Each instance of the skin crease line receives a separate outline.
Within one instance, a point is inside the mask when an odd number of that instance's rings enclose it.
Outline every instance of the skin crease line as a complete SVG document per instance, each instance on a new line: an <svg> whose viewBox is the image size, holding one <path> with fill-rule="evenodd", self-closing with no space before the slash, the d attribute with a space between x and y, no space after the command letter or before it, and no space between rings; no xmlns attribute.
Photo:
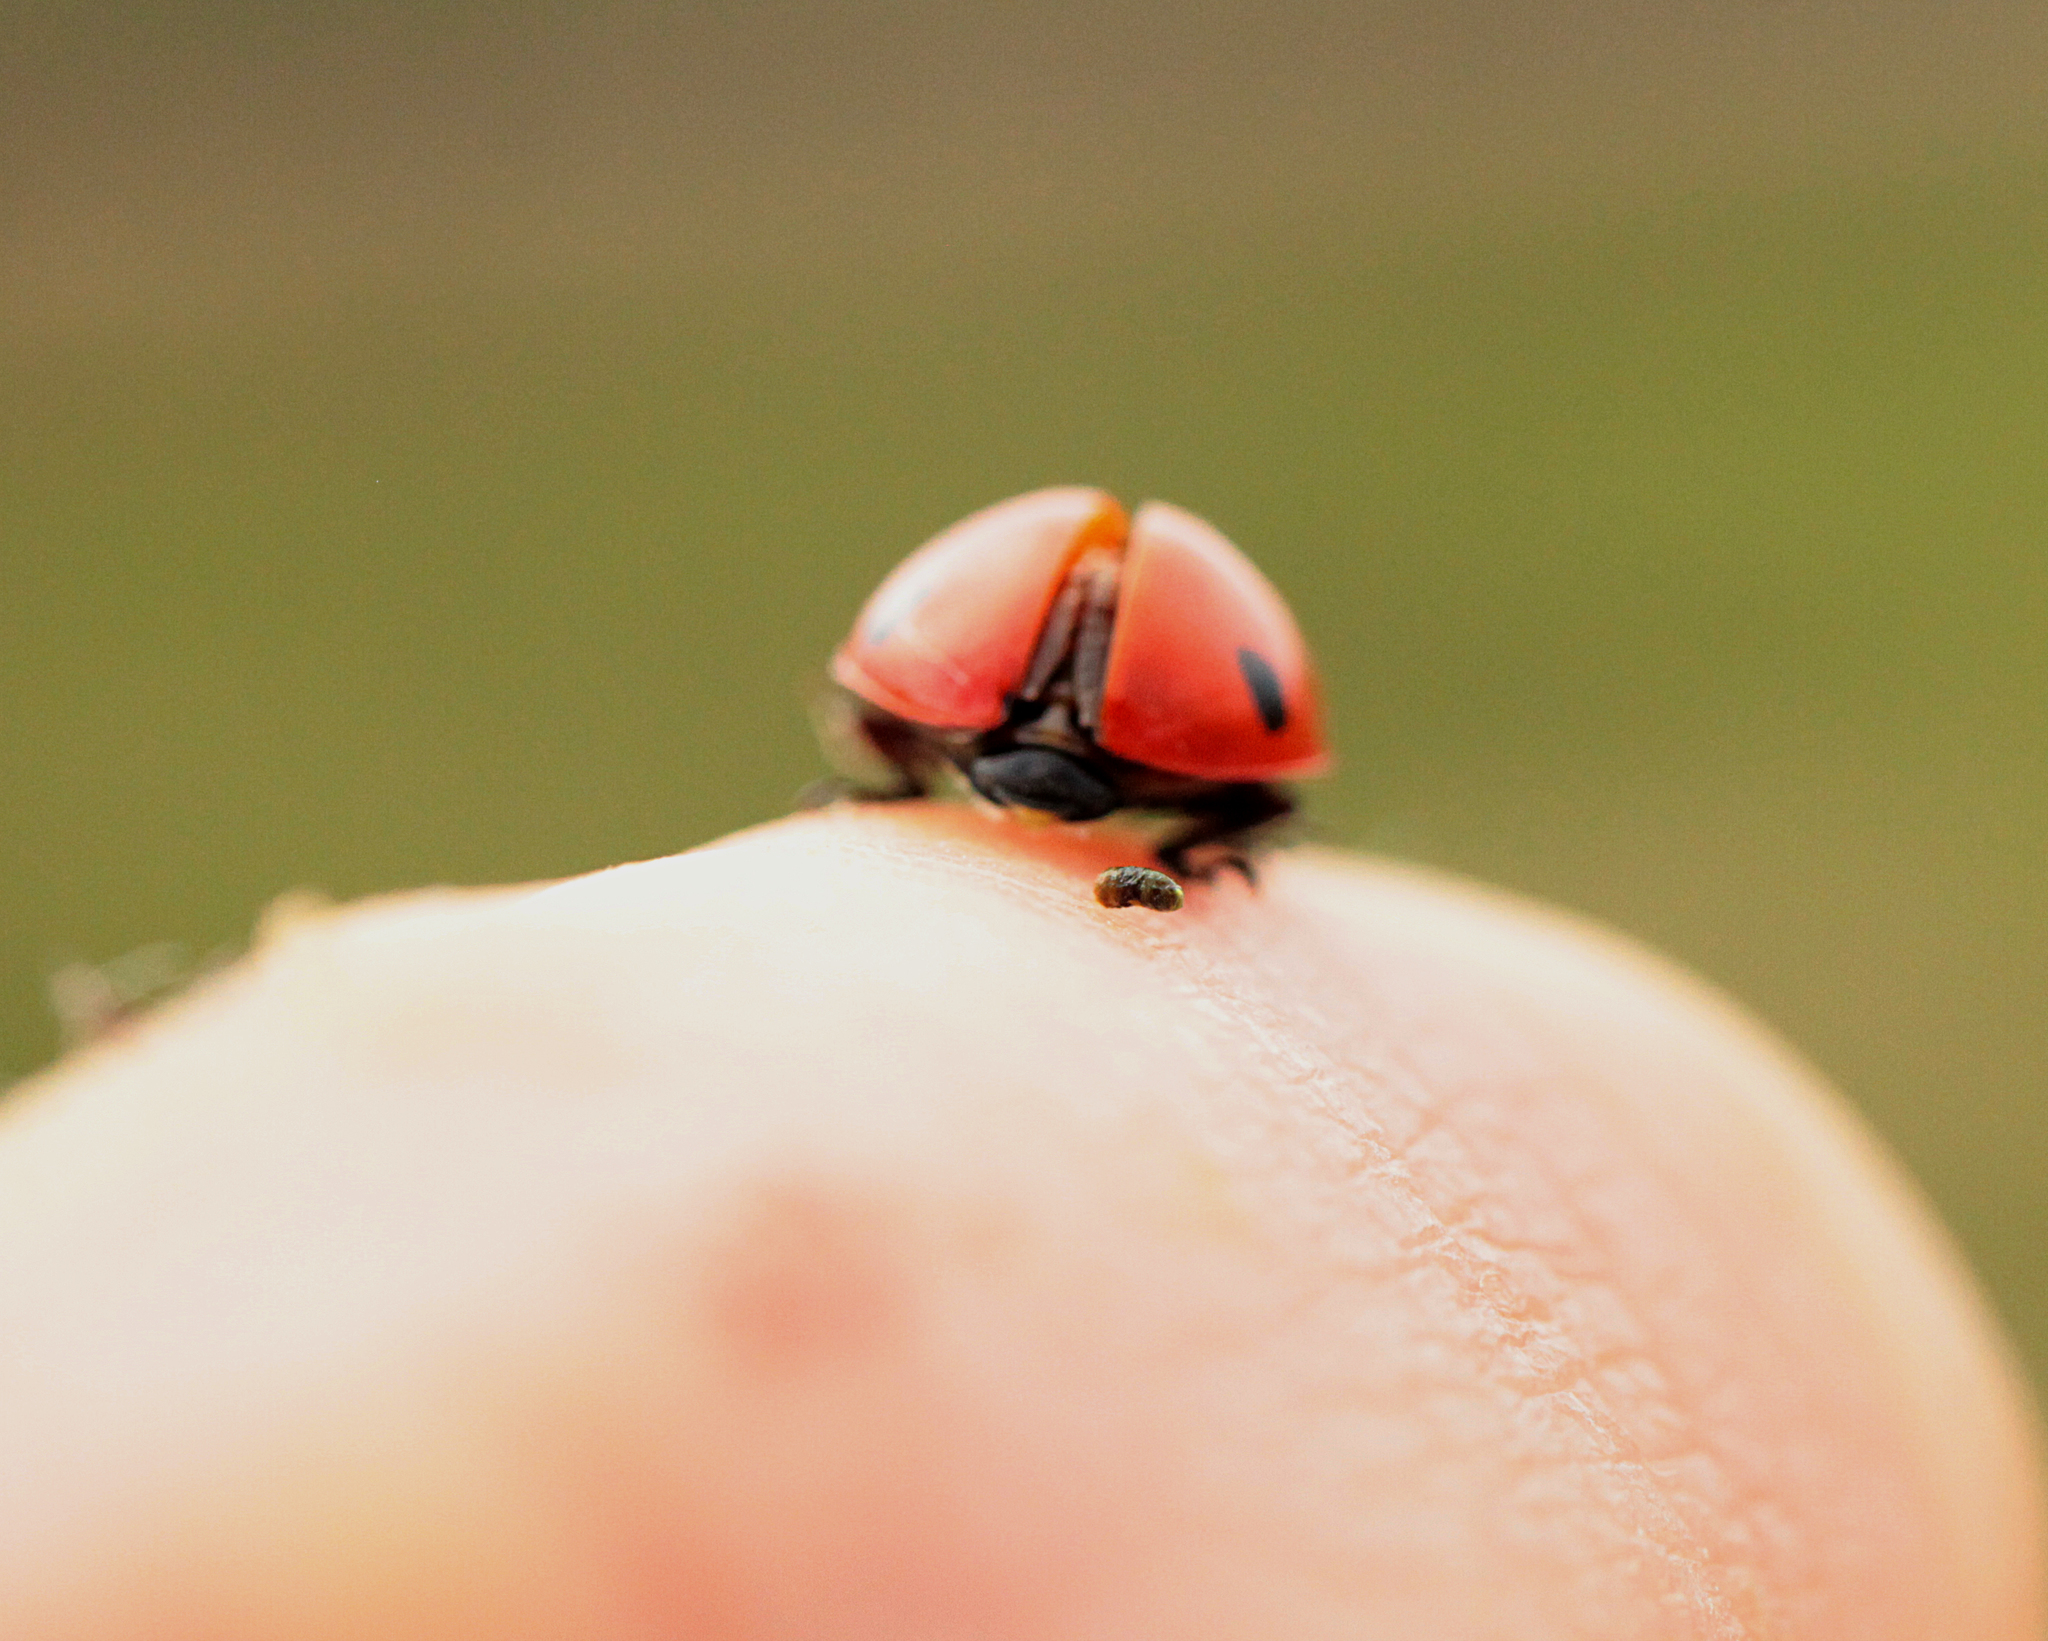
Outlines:
<svg viewBox="0 0 2048 1641"><path fill-rule="evenodd" d="M1116 827L1030 829L963 809L911 804L823 809L691 853L549 886L400 896L301 917L186 999L22 1087L0 1119L0 1599L13 1641L340 1636L1287 1637L2012 1638L2038 1633L2032 1420L1981 1304L1919 1203L1832 1095L1722 999L1609 934L1433 875L1307 851L1275 857L1256 891L1226 875L1166 919L1102 910L1085 886L1131 847Z"/></svg>

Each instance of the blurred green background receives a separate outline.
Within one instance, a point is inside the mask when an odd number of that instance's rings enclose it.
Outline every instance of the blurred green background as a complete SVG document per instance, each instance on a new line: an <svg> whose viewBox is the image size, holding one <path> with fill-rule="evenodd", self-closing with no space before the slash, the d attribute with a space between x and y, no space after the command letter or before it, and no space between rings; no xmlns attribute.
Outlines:
<svg viewBox="0 0 2048 1641"><path fill-rule="evenodd" d="M15 7L0 28L0 1078L28 1072L56 1052L44 985L55 966L173 937L201 950L238 941L273 894L553 876L676 849L777 813L817 769L804 697L856 604L908 546L979 504L1050 481L1170 497L1214 518L1287 589L1328 670L1343 768L1314 798L1326 837L1463 869L1589 910L1684 958L1752 1004L1834 1076L1905 1156L1969 1247L2037 1370L2048 1363L2048 1021L2048 465L2048 7L1963 4L1129 5L409 6L333 3Z"/></svg>

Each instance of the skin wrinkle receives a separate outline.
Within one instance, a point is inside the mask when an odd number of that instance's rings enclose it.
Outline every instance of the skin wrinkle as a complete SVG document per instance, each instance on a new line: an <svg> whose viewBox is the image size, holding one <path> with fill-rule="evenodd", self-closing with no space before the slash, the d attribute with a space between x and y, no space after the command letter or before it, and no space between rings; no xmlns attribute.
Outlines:
<svg viewBox="0 0 2048 1641"><path fill-rule="evenodd" d="M1681 1255L1662 1261L1653 1280L1633 1278L1632 1290L1655 1300L1663 1321L1651 1324L1664 1341L1647 1365L1682 1403L1700 1411L1695 1419L1718 1432L1712 1448L1672 1437L1679 1462L1659 1464L1677 1488L1696 1497L1699 1514L1719 1525L1721 1542L1733 1556L1770 1556L1779 1588L1827 1587L1844 1578L1867 1580L1882 1569L1874 1565L1829 1570L1825 1562L1841 1553L1833 1546L1897 1538L1880 1518L1886 1513L1911 1513L1911 1502L1897 1495L1861 1524L1867 1531L1813 1534L1791 1531L1783 1497L1785 1488L1810 1488L1829 1466L1803 1455L1797 1423L1777 1423L1769 1445L1743 1438L1754 1423L1741 1407L1756 1383L1806 1382L1797 1362L1775 1345L1785 1329L1771 1326L1770 1271L1753 1272L1748 1321L1740 1341L1745 1350L1765 1353L1765 1360L1739 1365L1726 1361L1713 1340L1690 1326L1675 1335L1668 1324L1673 1316L1724 1313L1727 1302L1711 1290L1713 1273L1701 1261ZM1697 1184L1641 1148L1629 1151L1638 1195L1647 1183L1681 1209L1665 1217L1681 1223L1696 1219L1709 1224L1726 1217L1727 1205L1702 1196ZM1625 1270L1643 1242L1639 1236L1625 1244L1594 1226L1596 1241L1616 1270ZM1783 1303L1789 1308L1806 1306L1810 1328L1814 1295L1804 1293ZM1577 1197L1597 1203L1602 1193L1575 1186ZM1887 1485L1874 1479L1868 1491L1874 1500L1887 1493ZM1735 1396L1733 1409L1717 1407L1717 1391ZM1635 1211L1631 1223L1655 1225L1656 1219ZM1683 1364L1676 1376L1663 1370L1661 1363ZM1906 1628L1911 1618L1894 1612L1891 1620ZM1919 1621L1938 1622L1939 1614L1923 1614ZM1587 1085L1597 1093L1598 1077L1588 1076ZM1832 1293L1822 1303L1840 1309Z"/></svg>
<svg viewBox="0 0 2048 1641"><path fill-rule="evenodd" d="M1626 1531L1662 1562L1667 1594L1679 1598L1701 1635L1737 1641L1756 1632L1735 1606L1729 1586L1749 1581L1712 1566L1704 1546L1592 1381L1591 1369L1526 1281L1518 1281L1472 1229L1480 1197L1433 1202L1413 1163L1415 1148L1397 1154L1368 1114L1399 1061L1392 1045L1373 1073L1319 1054L1309 1045L1338 1039L1327 1016L1304 1023L1288 1020L1279 1005L1254 996L1256 958L1244 963L1245 982L1237 988L1215 987L1211 994L1230 1009L1239 1040L1300 1063L1292 1084L1315 1090L1315 1109L1343 1129L1360 1158L1350 1186L1389 1193L1410 1206L1422 1223L1403 1240L1403 1246L1434 1261L1451 1276L1467 1322L1487 1338L1484 1360L1507 1395L1526 1398L1532 1411L1555 1413L1568 1452L1592 1452L1609 1471L1616 1501L1628 1512ZM1449 1111L1430 1137L1450 1141ZM1676 1423L1684 1422L1668 1404L1656 1410ZM1303 976L1303 994L1315 996L1310 977ZM1417 1091L1413 1103L1430 1103Z"/></svg>
<svg viewBox="0 0 2048 1641"><path fill-rule="evenodd" d="M1280 1063L1278 1074L1284 1083L1309 1099L1308 1088L1331 1077L1331 1068L1289 1049L1296 1029L1279 1014L1247 1015L1243 996L1232 998L1215 983L1220 970L1199 960L1181 965L1180 974L1205 1012L1212 1014L1224 1039L1254 1029L1265 1052ZM992 866L974 852L941 847L936 856L949 875L1000 890L1013 902L1020 898L1016 874L1008 861ZM1166 925L1126 922L1109 924L1112 937L1142 950L1154 961L1163 953L1185 950L1185 933L1191 924ZM1062 880L1029 883L1024 898L1047 916L1071 924L1075 914L1070 890ZM857 836L851 846L836 837L826 846L834 853L845 853L902 870L903 860L885 845L878 850ZM915 865L920 874L931 869L932 856L924 856ZM1354 1151L1360 1150L1360 1137L1352 1132L1345 1142ZM1332 1101L1332 1111L1341 1109L1343 1102Z"/></svg>
<svg viewBox="0 0 2048 1641"><path fill-rule="evenodd" d="M1664 1436L1692 1461L1680 1467L1659 1464L1659 1472L1683 1471L1678 1498L1683 1505L1685 1489L1702 1495L1692 1515L1723 1524L1722 1542L1738 1564L1751 1552L1769 1554L1778 1571L1772 1581L1775 1588L1844 1587L1844 1580L1882 1583L1883 1566L1872 1563L1846 1569L1821 1565L1837 1545L1891 1541L1902 1554L1918 1548L1877 1522L1875 1531L1791 1535L1784 1524L1790 1519L1776 1488L1760 1478L1775 1475L1781 1488L1800 1468L1799 1433L1793 1425L1780 1424L1771 1448L1744 1453L1742 1432L1755 1422L1716 1408L1708 1392L1714 1375L1698 1372L1699 1363L1712 1363L1715 1354L1697 1334L1671 1337L1667 1326L1665 1343L1646 1364L1659 1380L1684 1390L1678 1402L1702 1410L1704 1424L1718 1433L1714 1449L1703 1454L1697 1441L1668 1430ZM1697 1218L1710 1223L1734 1210L1700 1194L1713 1173L1696 1169L1688 1178L1639 1146L1616 1148L1581 1147L1586 1155L1628 1156L1630 1167L1603 1170L1609 1181L1624 1181L1636 1204L1606 1218L1639 1230L1666 1221L1681 1225ZM1691 1309L1712 1317L1729 1314L1728 1301L1707 1291L1693 1297L1688 1291L1717 1268L1713 1260L1688 1255L1670 1260L1652 1277L1638 1270L1629 1287L1637 1295L1666 1295L1666 1313ZM1577 1207L1579 1224L1593 1233L1592 1248L1613 1270L1626 1271L1640 1234L1618 1243L1611 1233L1601 1233L1590 1212L1609 1193L1583 1177L1564 1176L1554 1190L1562 1204ZM1724 1374L1728 1380L1811 1382L1798 1363L1780 1358L1784 1373L1765 1363L1750 1362L1745 1373ZM1917 1624L1941 1624L1943 1614L1900 1611L1894 1603L1886 1610L1883 1621L1911 1634ZM1558 1036L1547 1016L1530 1017L1510 999L1506 1000L1538 1041ZM1576 1104L1548 1100L1535 1105L1549 1130L1571 1115ZM1673 1379L1660 1365L1674 1360L1687 1364L1689 1383ZM1646 1185L1682 1211L1658 1213ZM1598 1067L1583 1067L1585 1084L1598 1093ZM1630 1428L1637 1429L1643 1408L1628 1406ZM1814 1325L1809 1317L1792 1317L1791 1332ZM1873 1493L1882 1494L1885 1486L1873 1477ZM1672 1420L1676 1432L1685 1430L1685 1420ZM1671 1058L1685 1059L1674 1043ZM1911 1506L1897 1502L1909 1517ZM1646 1458L1660 1449L1644 1448Z"/></svg>
<svg viewBox="0 0 2048 1641"><path fill-rule="evenodd" d="M1786 1512L1755 1466L1753 1478L1730 1475L1717 1452L1692 1435L1692 1421L1669 1398L1669 1375L1637 1344L1619 1344L1594 1357L1571 1349L1571 1337L1533 1301L1531 1276L1511 1271L1498 1248L1459 1218L1457 1206L1428 1199L1373 1125L1359 1125L1358 1112L1394 1086L1384 1054L1371 1067L1312 1065L1289 1055L1288 1043L1328 1040L1329 1017L1298 1025L1253 999L1253 986L1232 991L1215 959L1181 963L1182 983L1223 1031L1267 1054L1269 1075L1317 1103L1356 1152L1356 1167L1366 1182L1406 1196L1426 1220L1421 1236L1458 1272L1466 1300L1489 1329L1489 1344L1504 1380L1521 1394L1552 1398L1556 1412L1615 1467L1618 1491L1642 1513L1642 1528L1662 1549L1692 1603L1723 1633L1741 1634L1731 1601L1752 1603L1758 1575L1744 1562L1766 1550L1783 1570L1811 1554L1785 1527ZM1607 1251L1583 1215L1572 1213L1571 1187L1550 1177L1547 1198L1572 1223L1589 1267L1605 1263ZM1738 1499L1746 1519L1725 1524L1713 1554L1686 1527L1686 1518L1696 1518ZM1156 955L1177 954L1166 933L1147 930L1146 944ZM1348 1076L1358 1077L1348 1101L1328 1092ZM1623 1417L1613 1400L1620 1388L1634 1392ZM1585 1288L1585 1269L1555 1274ZM1750 1612L1748 1622L1774 1628L1770 1614ZM1641 1445L1633 1435L1646 1430L1656 1440ZM1616 1361L1631 1367L1627 1374L1611 1371Z"/></svg>
<svg viewBox="0 0 2048 1641"><path fill-rule="evenodd" d="M1254 1068L1242 1081L1295 1095L1335 1133L1347 1190L1376 1193L1375 1214L1405 1217L1413 1226L1397 1245L1450 1278L1461 1325L1482 1341L1491 1383L1506 1405L1520 1405L1536 1426L1527 1435L1529 1463L1567 1471L1590 1457L1606 1476L1601 1488L1621 1517L1617 1543L1655 1565L1639 1575L1666 1601L1680 1606L1703 1639L1740 1641L1771 1630L1757 1608L1749 1569L1715 1562L1664 1478L1647 1463L1564 1332L1484 1246L1455 1223L1457 1204L1434 1204L1372 1114L1379 1094L1400 1073L1391 1041L1371 1069L1339 1061L1313 1046L1352 1035L1335 1031L1313 973L1275 977L1272 952L1292 949L1245 927L1269 911L1226 884L1205 910L1166 920L1119 919L1109 932L1166 970L1167 984L1212 1031L1212 1042L1199 1060L1223 1065L1250 1060ZM966 851L945 850L944 869L967 881L1017 892L1010 863ZM1069 888L1057 880L1031 883L1030 902L1049 917L1065 920L1075 915ZM888 848L834 839L830 847L900 871L904 862ZM1651 1417L1682 1428L1687 1422L1675 1407L1652 1406ZM1425 1109L1432 1103L1411 1073L1409 1103ZM1376 1265L1353 1274L1369 1284L1380 1279Z"/></svg>
<svg viewBox="0 0 2048 1641"><path fill-rule="evenodd" d="M1678 1404L1616 1288L1591 1274L1611 1267L1598 1232L1540 1153L1521 1152L1515 1170L1538 1181L1551 1211L1569 1223L1570 1235L1520 1247L1535 1258L1512 1259L1510 1246L1485 1228L1486 1209L1499 1197L1499 1173L1491 1190L1469 1184L1490 1175L1463 1147L1448 1172L1464 1176L1465 1193L1436 1204L1428 1244L1462 1275L1465 1292L1493 1318L1492 1352L1506 1383L1579 1426L1588 1444L1614 1472L1617 1488L1642 1513L1645 1529L1674 1565L1685 1604L1712 1634L1772 1633L1776 1625L1757 1594L1759 1582L1741 1554L1749 1535L1723 1532L1720 1554L1712 1553L1690 1523L1715 1517L1702 1503L1731 1494L1721 1465ZM1596 1352L1576 1348L1576 1330L1538 1290L1573 1305L1589 1292L1605 1296L1609 1318L1622 1318L1626 1337ZM1497 1077L1480 1099L1457 1102L1455 1085L1434 1081L1447 1108L1445 1136L1455 1107L1467 1131L1485 1127L1489 1111L1512 1111L1513 1079ZM1695 1460L1683 1480L1665 1460L1678 1454ZM1514 1211L1530 1211L1526 1187L1514 1196ZM1427 1186L1417 1179L1413 1188L1427 1198Z"/></svg>
<svg viewBox="0 0 2048 1641"><path fill-rule="evenodd" d="M411 1599L460 1622L484 1610L433 1577L445 1525L488 1545L514 1523L559 1560L558 1600L592 1572L633 1633L874 1638L973 1633L1037 1641L1411 1635L1421 1641L2007 1637L1939 1604L2016 1625L2025 1592L1941 1559L1953 1501L1923 1492L1887 1341L1901 1314L1869 1309L1798 1168L1729 1108L1729 1089L1778 1075L1766 1052L1573 930L1416 877L1285 860L1256 896L1228 881L1172 918L1098 910L1085 892L1115 837L1025 833L960 811L867 811L805 817L690 856L536 890L343 914L137 1049L88 1069L106 1098L20 1108L14 1171L155 1106L109 1174L89 1143L88 1196L19 1225L0 1305L76 1292L113 1343L130 1308L128 1230L78 1263L71 1222L101 1238L90 1191L192 1175L209 1189L151 1196L149 1219L271 1225L234 1323L309 1255L333 1262L339 1311L286 1316L285 1365L341 1327L392 1370L367 1449L351 1438L363 1392L282 1382L278 1416L339 1417L294 1448L293 1477L349 1476L341 1514L273 1517L266 1470L186 1533L158 1582L206 1623L202 1580L230 1543L244 1566L290 1576L310 1554L322 1594L351 1588L353 1550L324 1529L408 1482L417 1512L382 1529L425 1581ZM145 1360L132 1413L231 1465L251 1410L164 1398ZM344 1202L370 1183L378 1209L336 1241L302 1206ZM507 1590L493 1634L558 1634ZM423 1472L416 1437L452 1413L459 1437ZM34 1635L131 1639L149 1626L87 1630L51 1616ZM205 1314L178 1347L209 1368L219 1334ZM165 1318L183 1314L190 1271L166 1265ZM1978 1428L2013 1432L1986 1376ZM253 1548L222 1532L240 1511L263 1511ZM40 1359L59 1370L73 1346L60 1323ZM432 1389L416 1386L418 1345L435 1348ZM362 1633L334 1615L294 1634ZM304 1182L266 1168L281 1141ZM167 1173L153 1130L188 1152ZM1835 1349L1864 1384L1830 1382Z"/></svg>
<svg viewBox="0 0 2048 1641"><path fill-rule="evenodd" d="M1682 1329L1654 1354L1640 1332L1598 1360L1573 1350L1570 1334L1529 1310L1531 1276L1517 1274L1473 1228L1444 1219L1448 1204L1415 1185L1406 1157L1387 1150L1383 1125L1360 1121L1360 1111L1392 1104L1402 1084L1429 1089L1446 1113L1456 1101L1457 1079L1440 1063L1402 1075L1391 1045L1429 1044L1428 1021L1401 1020L1360 1064L1304 1061L1291 1044L1346 1040L1331 1011L1315 1011L1317 962L1303 962L1294 981L1277 981L1259 965L1315 946L1317 930L1297 919L1284 938L1258 941L1232 967L1230 939L1213 939L1246 904L1229 887L1171 927L1149 921L1111 931L1156 962L1166 961L1198 1016L1211 1022L1222 1041L1264 1056L1259 1072L1323 1111L1363 1180L1413 1209L1459 1277L1466 1321L1479 1323L1503 1383L1522 1396L1548 1397L1552 1416L1613 1470L1608 1491L1642 1515L1634 1527L1665 1556L1678 1598L1714 1633L1741 1634L1745 1622L1764 1635L1800 1619L1810 1590L1838 1587L1843 1573L1826 1566L1831 1546L1796 1532L1776 1485L1807 1470L1826 1471L1826 1450L1802 1457L1798 1422L1776 1422L1774 1442L1743 1455L1744 1437L1702 1443L1660 1360L1674 1350L1713 1363L1712 1343ZM1504 1021L1526 1013L1512 994L1497 998L1496 1019L1478 1023L1463 1014L1449 1022L1455 1059L1537 1064L1525 1093L1495 1063L1486 1096L1463 1107L1464 1130L1490 1113L1499 1132L1478 1178L1512 1178L1530 1172L1529 1148L1515 1144L1514 1119L1531 1113L1553 1128L1575 1103L1550 1091L1558 1077L1539 1068L1561 1051L1541 1020L1517 1019L1528 1040L1509 1053ZM1608 1221L1632 1226L1687 1225L1703 1209L1690 1185L1638 1147L1623 1152L1648 1180L1610 1164L1604 1182L1551 1173L1544 1153L1542 1199L1585 1254L1551 1273L1586 1292L1587 1272L1615 1265L1617 1247L1578 1206L1578 1194L1617 1193L1634 1204L1609 1205ZM1634 1283L1638 1295L1664 1287L1679 1297L1663 1311L1729 1315L1729 1303L1691 1292L1698 1260L1674 1251L1659 1281ZM1861 1526L1896 1544L1895 1524L1913 1515L1910 1502L1875 1496ZM1765 1374L1754 1360L1745 1369L1711 1368L1688 1375L1691 1395L1711 1394L1717 1376L1733 1384ZM1686 1525L1733 1503L1740 1508L1705 1544ZM1030 898L1052 916L1068 912L1056 883L1040 882ZM1904 1635L1925 1618L1892 1603L1882 1619ZM1512 1195L1511 1218L1529 1215L1531 1190L1526 1181ZM1532 1339L1545 1347L1548 1366L1538 1371L1525 1360ZM1613 1157L1613 1142L1595 1134L1584 1155ZM1882 1554L1850 1572L1866 1580L1884 1571ZM1632 1373L1599 1370L1613 1360L1636 1363ZM1001 878L958 861L977 882ZM1844 1543L1873 1542L1866 1532L1839 1534ZM1204 920L1213 920L1199 944L1190 938ZM1411 1094L1407 1104L1428 1111L1429 1101ZM1284 895L1271 894L1262 910L1271 912ZM1776 1611L1756 1593L1773 1589ZM1269 1000L1284 996L1293 1018ZM1597 1081L1598 1066L1576 1066Z"/></svg>

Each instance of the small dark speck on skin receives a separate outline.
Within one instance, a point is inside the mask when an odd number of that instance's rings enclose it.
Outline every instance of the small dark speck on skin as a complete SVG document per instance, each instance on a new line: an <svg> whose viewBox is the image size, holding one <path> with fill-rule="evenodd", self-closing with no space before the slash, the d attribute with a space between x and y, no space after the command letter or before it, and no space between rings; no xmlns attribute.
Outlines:
<svg viewBox="0 0 2048 1641"><path fill-rule="evenodd" d="M1182 887L1170 875L1153 869L1133 865L1107 869L1094 882L1094 892L1097 902L1106 908L1121 909L1136 905L1158 912L1178 911L1186 903Z"/></svg>

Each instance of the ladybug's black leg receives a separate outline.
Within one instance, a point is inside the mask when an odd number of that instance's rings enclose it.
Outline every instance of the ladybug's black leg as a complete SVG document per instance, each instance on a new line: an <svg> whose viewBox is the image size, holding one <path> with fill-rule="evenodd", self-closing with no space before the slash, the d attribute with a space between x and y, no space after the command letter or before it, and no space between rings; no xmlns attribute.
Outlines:
<svg viewBox="0 0 2048 1641"><path fill-rule="evenodd" d="M1179 878L1199 882L1210 882L1223 870L1237 870L1249 884L1256 881L1250 856L1263 834L1295 810L1294 798L1282 788L1258 783L1221 786L1215 792L1187 805L1187 821L1161 841L1156 854L1163 865ZM1195 850L1210 852L1198 863L1190 857Z"/></svg>
<svg viewBox="0 0 2048 1641"><path fill-rule="evenodd" d="M839 693L819 705L819 735L842 772L808 784L797 797L798 809L818 808L842 799L869 802L906 801L930 796L946 764L917 727Z"/></svg>
<svg viewBox="0 0 2048 1641"><path fill-rule="evenodd" d="M795 811L803 811L824 808L841 801L876 803L908 801L926 796L921 790L909 787L878 790L841 775L832 775L813 780L800 789L794 803Z"/></svg>

